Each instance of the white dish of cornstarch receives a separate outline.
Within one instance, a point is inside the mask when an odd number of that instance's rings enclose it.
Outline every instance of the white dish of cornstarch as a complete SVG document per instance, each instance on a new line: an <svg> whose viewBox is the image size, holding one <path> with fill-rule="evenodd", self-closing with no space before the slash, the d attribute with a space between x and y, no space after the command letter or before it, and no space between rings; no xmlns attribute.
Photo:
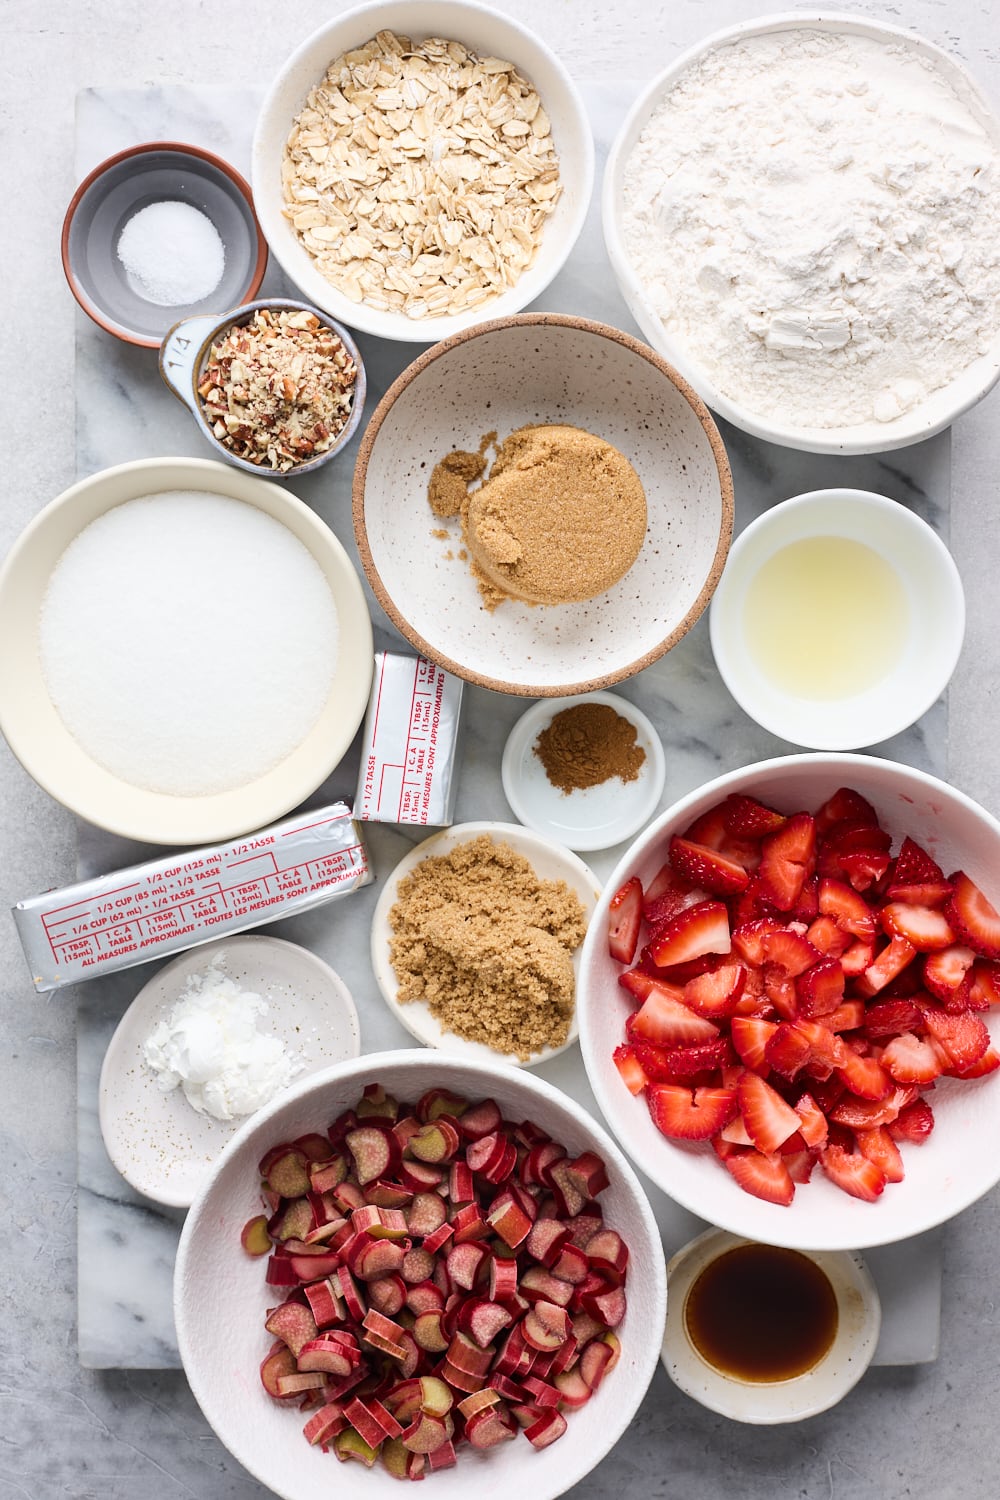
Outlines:
<svg viewBox="0 0 1000 1500"><path fill-rule="evenodd" d="M169 491L129 500L94 520L69 545L54 569L41 608L39 643L42 669L48 692L69 732L92 759L123 781L155 792L183 796L211 795L244 786L271 770L307 737L328 700L338 659L337 609L323 571L304 545L282 523L247 503L207 492Z"/></svg>

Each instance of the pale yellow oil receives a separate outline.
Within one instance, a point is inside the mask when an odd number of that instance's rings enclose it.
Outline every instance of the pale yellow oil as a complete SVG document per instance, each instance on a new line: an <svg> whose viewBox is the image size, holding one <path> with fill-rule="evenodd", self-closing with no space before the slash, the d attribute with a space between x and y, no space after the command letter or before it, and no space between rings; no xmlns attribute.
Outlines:
<svg viewBox="0 0 1000 1500"><path fill-rule="evenodd" d="M780 691L805 698L827 700L849 697L871 688L891 672L901 655L910 624L910 607L905 588L893 567L877 552L860 542L837 536L824 536L792 542L772 556L751 580L746 596L743 621L745 645L761 673Z"/></svg>

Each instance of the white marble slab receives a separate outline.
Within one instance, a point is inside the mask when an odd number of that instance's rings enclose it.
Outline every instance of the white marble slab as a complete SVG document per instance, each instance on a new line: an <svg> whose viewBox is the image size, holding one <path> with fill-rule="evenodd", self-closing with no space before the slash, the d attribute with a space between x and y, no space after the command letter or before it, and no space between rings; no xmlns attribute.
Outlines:
<svg viewBox="0 0 1000 1500"><path fill-rule="evenodd" d="M171 1266L182 1216L141 1199L120 1179L104 1153L96 1115L97 1081L104 1049L122 1011L153 970L148 965L81 986L78 1016L79 1354L86 1367L164 1368L178 1364L170 1306ZM790 749L747 719L717 679L704 620L675 650L620 689L652 718L666 746L667 776L662 806L719 772ZM190 417L159 381L154 353L119 344L77 316L77 463L80 476L117 462L160 454L208 454ZM896 454L859 460L801 454L758 442L725 425L723 431L734 471L738 529L773 502L808 489L840 484L879 490L911 506L947 537L950 493L950 434ZM77 178L111 152L144 140L171 138L207 146L246 171L257 98L250 90L165 88L86 90L77 99ZM910 1364L934 1360L938 1350L943 1232L869 1254L883 1300L885 1318L876 1363ZM339 971L357 999L365 1052L414 1044L379 998L367 954L368 923L378 892L378 882L350 898L273 926L275 933L313 948ZM456 821L511 817L499 783L500 754L506 734L525 707L525 701L472 688L467 694L465 739ZM595 206L570 263L536 307L585 314L637 332L613 285ZM321 514L355 557L350 508L352 449L327 469L289 486ZM874 750L946 775L947 710L942 700L911 730ZM584 87L598 143L599 163L634 92L627 83ZM360 336L369 379L370 408L418 350ZM80 874L119 867L142 851L80 824ZM649 1184L668 1254L700 1229L701 1223ZM538 1071L597 1113L577 1048ZM393 829L372 825L368 834L377 877L384 877L414 840ZM339 795L354 790L356 746L324 790ZM369 592L377 646L399 647L400 640ZM621 848L587 857L598 875L605 878L622 852ZM292 290L271 268L264 291Z"/></svg>

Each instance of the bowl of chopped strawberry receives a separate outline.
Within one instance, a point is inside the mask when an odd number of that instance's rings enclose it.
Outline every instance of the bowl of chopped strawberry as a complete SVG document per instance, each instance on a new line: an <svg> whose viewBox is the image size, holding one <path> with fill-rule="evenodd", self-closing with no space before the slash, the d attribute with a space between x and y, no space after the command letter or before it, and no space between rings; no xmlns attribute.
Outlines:
<svg viewBox="0 0 1000 1500"><path fill-rule="evenodd" d="M781 1247L830 1250L887 1244L938 1225L974 1202L1000 1179L1000 1157L987 1146L1000 1128L1000 823L964 794L925 772L869 756L818 753L770 760L724 775L679 801L646 830L613 872L585 940L577 1003L584 1060L597 1100L620 1141L653 1181L682 1205L723 1228Z"/></svg>
<svg viewBox="0 0 1000 1500"><path fill-rule="evenodd" d="M584 1477L625 1432L656 1369L665 1324L666 1274L662 1244L648 1201L628 1162L602 1127L559 1089L521 1070L414 1049L372 1055L311 1075L254 1116L226 1147L187 1216L176 1261L174 1305L180 1352L194 1394L221 1441L271 1492L291 1500L335 1493L342 1500L375 1500L395 1494L398 1480L429 1480L429 1493L466 1498L477 1484L550 1500Z"/></svg>

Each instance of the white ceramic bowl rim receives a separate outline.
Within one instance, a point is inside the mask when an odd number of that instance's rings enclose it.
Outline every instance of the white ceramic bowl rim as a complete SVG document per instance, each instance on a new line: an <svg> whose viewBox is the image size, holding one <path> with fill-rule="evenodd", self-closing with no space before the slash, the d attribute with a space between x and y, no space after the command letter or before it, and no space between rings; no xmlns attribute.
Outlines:
<svg viewBox="0 0 1000 1500"><path fill-rule="evenodd" d="M903 504L875 492L848 488L832 488L804 493L774 505L749 524L733 542L710 608L710 637L716 665L730 693L748 715L772 733L795 743L826 751L845 751L886 740L919 720L947 687L960 657L965 631L965 599L960 573L945 543L929 524ZM920 588L920 612L925 623L933 619L933 642L937 655L906 653L883 681L873 685L853 710L849 699L800 700L769 685L755 683L740 671L734 642L743 643L738 603L750 581L740 576L745 556L773 531L778 541L762 563L786 546L810 536L840 535L872 547L863 518L871 515L915 540L930 573L936 571L941 590L937 597ZM903 576L902 552L875 549ZM805 527L804 518L814 511L821 513L815 529ZM822 521L823 512L835 509L834 521Z"/></svg>
<svg viewBox="0 0 1000 1500"><path fill-rule="evenodd" d="M710 375L665 328L646 299L640 279L631 264L620 229L620 181L629 151L664 92L705 55L730 43L776 31L817 29L856 35L904 47L930 60L958 89L989 130L1000 151L1000 123L990 101L959 58L926 39L899 26L842 11L782 11L723 28L683 52L645 87L621 125L607 159L601 191L602 226L609 259L630 309L646 336L688 377L713 411L743 430L766 441L817 453L876 453L906 446L937 434L984 397L1000 377L1000 339L966 371L890 424L872 422L841 428L796 427L760 417L752 409L720 393Z"/></svg>
<svg viewBox="0 0 1000 1500"><path fill-rule="evenodd" d="M471 339L503 332L506 328L553 327L572 329L607 339L644 360L668 380L688 406L707 438L719 481L721 517L718 540L706 579L686 615L661 642L621 670L576 683L513 683L477 674L473 679L479 686L529 697L570 696L608 687L640 671L671 649L692 628L707 607L726 561L733 529L734 497L732 474L722 437L708 408L688 380L650 346L622 330L599 321L558 313L524 313L485 321L441 340L418 356L392 383L371 415L361 441L354 473L353 508L355 535L362 564L376 598L395 626L421 653L455 675L470 678L470 672L414 630L385 587L370 549L365 518L365 489L367 470L380 430L401 393L436 361Z"/></svg>
<svg viewBox="0 0 1000 1500"><path fill-rule="evenodd" d="M802 1251L860 1249L893 1243L944 1223L978 1200L1000 1180L1000 1155L966 1153L969 1171L939 1174L947 1187L914 1200L910 1173L899 1185L890 1185L875 1205L862 1204L831 1188L837 1212L810 1213L807 1185L789 1208L776 1208L737 1189L713 1158L697 1156L694 1171L678 1173L670 1160L675 1144L656 1134L642 1162L644 1172L684 1208L738 1235ZM581 1049L587 1073L604 1118L630 1155L642 1149L635 1132L636 1110L645 1111L642 1101L622 1094L610 1049L598 1044L591 1012L601 1015L605 994L594 978L594 963L607 953L606 922L609 900L668 830L683 828L695 806L705 809L725 798L733 787L757 791L766 800L782 801L774 787L760 789L761 779L789 772L821 778L829 793L868 772L894 783L907 782L916 794L924 793L938 815L954 807L983 831L983 845L1000 851L1000 821L963 792L930 773L885 759L861 754L816 752L776 757L729 771L685 794L648 826L611 872L584 944L579 992ZM987 1079L965 1085L947 1100L951 1110L973 1111L973 1091L992 1084L995 1100L1000 1079ZM943 1138L940 1125L923 1149L925 1156L910 1159L922 1163ZM1000 1014L990 1014L995 1045L1000 1045ZM916 799L900 787L895 797L908 804ZM879 793L861 791L879 806ZM980 847L976 863L985 864L988 857ZM715 1175L707 1179L700 1169L701 1163ZM977 1114L975 1129L988 1129ZM680 1162L688 1163L687 1153L679 1151Z"/></svg>
<svg viewBox="0 0 1000 1500"><path fill-rule="evenodd" d="M295 113L339 52L362 43L380 30L406 28L408 35L422 37L437 34L464 41L471 25L500 34L489 50L509 58L536 88L549 115L560 159L564 198L551 220L533 261L513 286L485 304L487 317L514 312L538 297L564 264L582 231L592 195L595 153L591 127L580 93L560 59L538 36L519 21L472 0L428 0L427 4L406 4L396 0L377 0L350 10L319 27L299 45L283 65L264 99L253 137L251 178L256 212L271 252L311 300L348 324L370 334L418 344L447 336L483 320L483 309L439 318L414 319L352 303L314 269L311 256L290 236L269 167L273 162L272 134L277 131L284 143ZM336 40L289 113L283 98L287 80L306 63L328 35ZM542 68L550 74L555 87L547 90L535 74ZM564 177L566 164L573 170Z"/></svg>

